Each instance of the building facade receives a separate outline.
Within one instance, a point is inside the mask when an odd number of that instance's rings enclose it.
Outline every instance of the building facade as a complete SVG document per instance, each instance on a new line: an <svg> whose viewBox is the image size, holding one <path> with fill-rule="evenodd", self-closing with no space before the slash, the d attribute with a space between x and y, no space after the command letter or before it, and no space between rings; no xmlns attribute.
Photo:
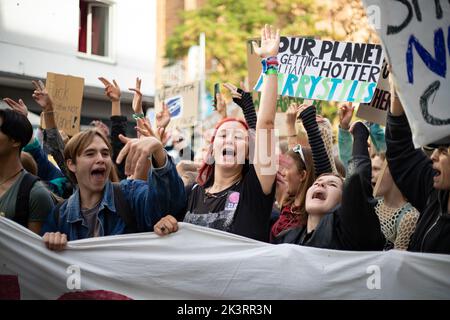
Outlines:
<svg viewBox="0 0 450 320"><path fill-rule="evenodd" d="M39 113L40 109L31 96L33 89L31 79L45 80L47 72L52 72L85 78L85 83L82 110L81 125L88 125L93 119L100 119L108 124L112 105L104 95L104 86L97 78L102 76L110 80L115 79L122 90L122 114L127 115L132 127L131 104L133 93L127 89L135 86L135 80L138 75L142 80L142 86L144 110L153 106L155 86L156 40L156 0L146 1L134 0L0 0L0 98L9 97L16 100L22 98L32 112Z"/></svg>

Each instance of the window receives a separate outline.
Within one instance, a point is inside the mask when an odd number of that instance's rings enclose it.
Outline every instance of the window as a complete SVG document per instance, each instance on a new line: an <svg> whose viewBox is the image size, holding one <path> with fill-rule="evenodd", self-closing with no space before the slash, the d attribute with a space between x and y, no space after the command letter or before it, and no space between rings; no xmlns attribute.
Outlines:
<svg viewBox="0 0 450 320"><path fill-rule="evenodd" d="M110 57L112 56L111 51L111 30L112 32L111 23L111 12L112 6L106 2L80 0L80 17L79 32L78 51L85 54L87 56Z"/></svg>

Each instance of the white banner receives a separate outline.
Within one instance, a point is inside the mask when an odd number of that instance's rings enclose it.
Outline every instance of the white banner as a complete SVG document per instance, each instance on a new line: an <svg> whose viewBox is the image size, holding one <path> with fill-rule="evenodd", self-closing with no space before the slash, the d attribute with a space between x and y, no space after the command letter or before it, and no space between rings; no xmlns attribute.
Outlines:
<svg viewBox="0 0 450 320"><path fill-rule="evenodd" d="M421 146L435 142L450 142L450 80L448 63L450 54L450 1L419 1L415 7L414 1L363 0L369 19L374 25L382 40L388 61L392 66L392 71L399 95L409 121L413 134L414 143Z"/></svg>
<svg viewBox="0 0 450 320"><path fill-rule="evenodd" d="M287 244L273 245L256 241L220 231L182 223L179 231L166 237L160 237L153 233L145 233L88 239L69 242L67 250L57 253L46 249L40 237L6 218L0 218L0 298L41 299L76 298L87 297L109 299L127 298L132 299L450 299L450 256L393 251L381 252L354 252L326 250Z"/></svg>

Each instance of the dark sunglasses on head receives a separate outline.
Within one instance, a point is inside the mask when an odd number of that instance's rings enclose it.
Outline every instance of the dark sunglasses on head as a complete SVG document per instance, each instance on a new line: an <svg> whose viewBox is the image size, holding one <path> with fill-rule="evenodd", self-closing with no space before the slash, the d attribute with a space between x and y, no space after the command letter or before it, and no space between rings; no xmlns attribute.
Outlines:
<svg viewBox="0 0 450 320"><path fill-rule="evenodd" d="M430 144L428 145L422 147L422 148L425 152L430 153L434 152L434 150L438 149L440 152L447 151L450 146L450 144L439 144L441 145L434 144Z"/></svg>

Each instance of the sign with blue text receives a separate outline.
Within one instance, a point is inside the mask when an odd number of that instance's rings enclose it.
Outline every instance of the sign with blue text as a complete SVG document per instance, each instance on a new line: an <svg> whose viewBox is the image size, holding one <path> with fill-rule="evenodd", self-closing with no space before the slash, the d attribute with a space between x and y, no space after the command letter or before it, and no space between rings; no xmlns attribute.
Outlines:
<svg viewBox="0 0 450 320"><path fill-rule="evenodd" d="M414 145L421 146L432 143L450 143L450 79L447 68L450 55L450 1L419 1L407 0L399 1L363 0L369 20L374 26L379 34L386 52L386 56L392 67L391 71L398 95L402 104L409 122L413 135Z"/></svg>
<svg viewBox="0 0 450 320"><path fill-rule="evenodd" d="M199 81L173 87L157 90L155 97L155 112L157 113L162 110L162 103L165 103L168 107L170 112L171 118L169 125L169 127L190 127L196 124L199 105Z"/></svg>
<svg viewBox="0 0 450 320"><path fill-rule="evenodd" d="M278 89L280 95L307 99L333 101L343 101L359 103L367 103L371 101L380 75L383 59L382 45L374 44L343 42L294 37L281 37L278 58L279 63L278 70ZM263 79L261 74L253 90L261 91Z"/></svg>

